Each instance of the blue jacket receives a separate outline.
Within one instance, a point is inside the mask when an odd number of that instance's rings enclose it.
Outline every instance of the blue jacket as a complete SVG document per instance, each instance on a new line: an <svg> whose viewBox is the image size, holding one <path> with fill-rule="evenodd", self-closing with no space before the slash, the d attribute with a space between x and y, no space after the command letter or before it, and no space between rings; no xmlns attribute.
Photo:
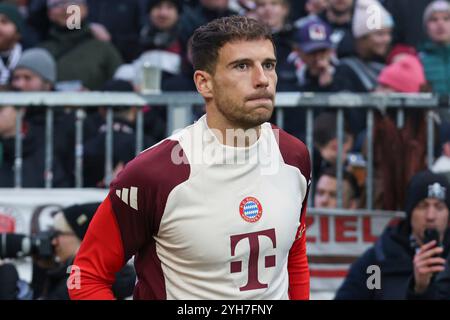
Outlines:
<svg viewBox="0 0 450 320"><path fill-rule="evenodd" d="M394 226L388 226L376 243L363 254L357 261L353 263L347 276L340 288L338 290L335 299L342 300L401 300L410 298L411 285L413 276L413 258L415 253L415 249L411 244L407 222L403 220L402 222ZM367 281L373 273L367 273L367 268L372 265L380 266L381 276L381 288L370 290L367 285ZM447 256L449 247L448 242L448 232L444 244L444 255Z"/></svg>

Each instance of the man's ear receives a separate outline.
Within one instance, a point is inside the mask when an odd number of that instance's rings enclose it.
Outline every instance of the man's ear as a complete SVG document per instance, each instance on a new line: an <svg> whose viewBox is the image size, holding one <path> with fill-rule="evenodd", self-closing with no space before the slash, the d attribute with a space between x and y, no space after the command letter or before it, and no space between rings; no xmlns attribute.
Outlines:
<svg viewBox="0 0 450 320"><path fill-rule="evenodd" d="M194 80L197 90L203 97L204 98L212 98L213 94L212 93L213 87L212 82L212 78L210 74L208 72L200 70L196 70L194 74Z"/></svg>

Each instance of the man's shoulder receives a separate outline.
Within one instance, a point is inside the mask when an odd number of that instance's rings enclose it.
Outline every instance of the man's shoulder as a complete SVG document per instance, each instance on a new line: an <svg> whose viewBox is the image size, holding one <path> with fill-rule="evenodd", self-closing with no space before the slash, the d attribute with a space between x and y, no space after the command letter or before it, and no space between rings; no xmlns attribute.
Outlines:
<svg viewBox="0 0 450 320"><path fill-rule="evenodd" d="M140 153L137 157L130 161L120 173L117 178L113 183L122 182L132 183L143 186L157 184L161 183L168 179L185 180L189 175L190 167L183 150L181 146L177 140L166 139Z"/></svg>
<svg viewBox="0 0 450 320"><path fill-rule="evenodd" d="M292 166L299 168L302 173L305 174L308 179L311 171L310 157L308 149L304 143L299 139L288 133L282 129L271 123L271 126L278 144L281 154L285 163Z"/></svg>

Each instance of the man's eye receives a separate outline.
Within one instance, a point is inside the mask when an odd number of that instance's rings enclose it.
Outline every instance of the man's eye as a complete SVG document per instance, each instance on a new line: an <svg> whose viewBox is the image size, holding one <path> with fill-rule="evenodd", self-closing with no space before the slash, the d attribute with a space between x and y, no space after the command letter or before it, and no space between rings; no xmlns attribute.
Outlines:
<svg viewBox="0 0 450 320"><path fill-rule="evenodd" d="M248 65L245 63L242 63L238 64L234 67L237 69L242 71L248 69Z"/></svg>
<svg viewBox="0 0 450 320"><path fill-rule="evenodd" d="M273 70L275 67L275 63L270 62L268 63L264 63L263 67L267 70Z"/></svg>

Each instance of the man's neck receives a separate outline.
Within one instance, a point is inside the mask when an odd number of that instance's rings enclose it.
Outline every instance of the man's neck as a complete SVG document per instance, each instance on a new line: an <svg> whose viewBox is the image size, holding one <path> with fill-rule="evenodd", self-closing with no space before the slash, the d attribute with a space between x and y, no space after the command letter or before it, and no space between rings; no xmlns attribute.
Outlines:
<svg viewBox="0 0 450 320"><path fill-rule="evenodd" d="M227 119L218 111L208 111L206 117L206 122L208 127L213 133L221 144L234 147L248 147L252 145L257 142L260 136L261 132L261 126L254 127L250 128L244 128L237 124L231 122Z"/></svg>

